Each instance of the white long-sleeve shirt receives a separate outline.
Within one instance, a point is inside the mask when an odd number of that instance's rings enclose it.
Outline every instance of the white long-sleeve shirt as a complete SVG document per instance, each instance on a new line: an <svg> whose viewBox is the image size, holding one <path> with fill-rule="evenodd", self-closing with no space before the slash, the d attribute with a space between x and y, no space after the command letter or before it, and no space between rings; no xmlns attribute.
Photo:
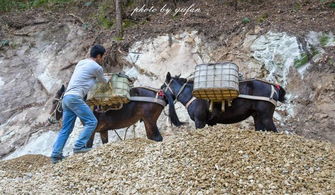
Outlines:
<svg viewBox="0 0 335 195"><path fill-rule="evenodd" d="M65 93L64 96L70 94L74 95L78 95L83 98L85 97L85 96L91 88L95 85L97 81L106 83L109 81L104 77L103 72L103 68L97 63L94 60L90 59L85 59L78 62L72 75L69 84Z"/></svg>

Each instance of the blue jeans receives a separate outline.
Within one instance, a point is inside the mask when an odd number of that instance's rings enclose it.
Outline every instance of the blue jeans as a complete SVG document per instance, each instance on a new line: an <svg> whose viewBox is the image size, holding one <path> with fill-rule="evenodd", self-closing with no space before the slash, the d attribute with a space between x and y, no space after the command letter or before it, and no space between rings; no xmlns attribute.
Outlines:
<svg viewBox="0 0 335 195"><path fill-rule="evenodd" d="M58 157L62 156L62 152L67 140L68 140L69 136L73 130L77 116L80 118L84 125L84 129L80 134L74 146L74 149L80 149L85 147L88 141L95 129L97 125L97 120L93 113L87 104L83 100L80 96L74 95L67 95L63 97L62 103L63 111L62 127L59 133L56 141L53 146L53 150L51 156L52 157Z"/></svg>

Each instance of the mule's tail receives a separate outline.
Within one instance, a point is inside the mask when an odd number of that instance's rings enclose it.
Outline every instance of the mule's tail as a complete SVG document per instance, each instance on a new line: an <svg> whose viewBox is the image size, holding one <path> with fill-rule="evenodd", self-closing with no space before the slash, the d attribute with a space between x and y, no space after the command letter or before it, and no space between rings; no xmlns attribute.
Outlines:
<svg viewBox="0 0 335 195"><path fill-rule="evenodd" d="M279 86L278 85L279 89L279 99L278 100L283 103L285 102L286 98L285 99L286 92L283 87Z"/></svg>
<svg viewBox="0 0 335 195"><path fill-rule="evenodd" d="M177 126L177 127L182 125L183 123L179 121L179 119L175 110L174 103L174 102L173 98L169 95L166 94L166 97L168 101L169 107L169 116L171 120L172 123L176 126Z"/></svg>

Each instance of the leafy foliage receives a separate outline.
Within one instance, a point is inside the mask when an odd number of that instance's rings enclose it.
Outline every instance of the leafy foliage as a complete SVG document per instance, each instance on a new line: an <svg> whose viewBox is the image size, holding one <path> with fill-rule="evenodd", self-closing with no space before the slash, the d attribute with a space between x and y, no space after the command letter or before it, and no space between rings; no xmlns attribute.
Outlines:
<svg viewBox="0 0 335 195"><path fill-rule="evenodd" d="M297 68L301 67L307 63L308 61L308 55L305 53L303 53L300 57L300 58L295 59L294 62L294 67Z"/></svg>
<svg viewBox="0 0 335 195"><path fill-rule="evenodd" d="M329 41L329 37L325 34L324 34L320 37L320 41L319 39L321 46L326 46Z"/></svg>
<svg viewBox="0 0 335 195"><path fill-rule="evenodd" d="M108 1L104 1L106 2L101 3L98 8L98 12L96 16L97 20L100 25L106 29L110 29L113 25L113 20L112 22L111 17L109 13L109 10L113 9L113 3Z"/></svg>
<svg viewBox="0 0 335 195"><path fill-rule="evenodd" d="M245 24L250 23L251 20L247 17L245 17L242 19L242 23Z"/></svg>
<svg viewBox="0 0 335 195"><path fill-rule="evenodd" d="M42 6L48 4L52 4L65 3L70 2L75 0L25 0L27 1L19 0L0 0L0 11L5 12L7 12L15 10L23 10Z"/></svg>

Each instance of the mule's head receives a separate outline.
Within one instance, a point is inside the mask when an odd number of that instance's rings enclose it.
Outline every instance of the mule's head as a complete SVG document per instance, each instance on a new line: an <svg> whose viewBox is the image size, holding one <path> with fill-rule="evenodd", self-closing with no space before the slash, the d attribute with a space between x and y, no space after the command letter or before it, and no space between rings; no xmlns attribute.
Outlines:
<svg viewBox="0 0 335 195"><path fill-rule="evenodd" d="M161 89L163 89L165 93L166 94L170 95L173 99L174 100L176 99L178 94L180 91L182 87L187 81L188 80L184 78L180 78L180 75L172 77L169 71L166 76L165 82L164 83L161 87Z"/></svg>
<svg viewBox="0 0 335 195"><path fill-rule="evenodd" d="M62 86L57 92L52 102L52 107L50 113L50 117L48 119L49 122L53 124L57 123L62 117L63 112L62 108L62 104L61 99L65 91L65 87L63 84Z"/></svg>
<svg viewBox="0 0 335 195"><path fill-rule="evenodd" d="M176 100L178 95L179 90L181 89L183 84L181 78L179 78L180 76L171 77L171 75L168 71L164 84L161 87L162 91L163 89L165 93L165 96L167 99L169 106L169 116L171 120L172 123L176 126L181 126L183 123L179 121L179 119L175 110L174 104L174 100ZM184 84L186 82L186 78L185 80Z"/></svg>
<svg viewBox="0 0 335 195"><path fill-rule="evenodd" d="M285 98L286 92L283 87L279 86L279 101L283 103L286 101L286 96Z"/></svg>

